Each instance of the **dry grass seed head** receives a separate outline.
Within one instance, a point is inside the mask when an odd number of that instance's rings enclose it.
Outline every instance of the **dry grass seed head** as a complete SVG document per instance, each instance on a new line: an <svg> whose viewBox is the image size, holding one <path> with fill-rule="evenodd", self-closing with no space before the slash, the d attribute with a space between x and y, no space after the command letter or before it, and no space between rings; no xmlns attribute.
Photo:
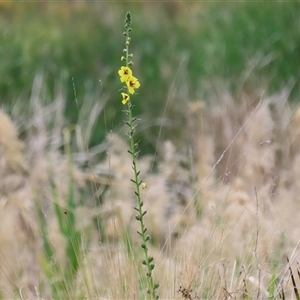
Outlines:
<svg viewBox="0 0 300 300"><path fill-rule="evenodd" d="M0 282L5 285L2 297L13 297L13 289L15 288L10 282L15 282L17 286L22 286L27 295L33 297L35 294L34 286L38 283L38 265L36 253L37 247L37 224L35 224L32 212L33 208L33 197L29 183L29 176L27 172L28 167L25 161L23 152L24 148L23 144L18 138L17 131L11 120L4 112L0 112L0 154L1 152L0 161L0 186L1 204L0 211L1 219L0 240L1 250L0 263L2 267L0 274Z"/></svg>

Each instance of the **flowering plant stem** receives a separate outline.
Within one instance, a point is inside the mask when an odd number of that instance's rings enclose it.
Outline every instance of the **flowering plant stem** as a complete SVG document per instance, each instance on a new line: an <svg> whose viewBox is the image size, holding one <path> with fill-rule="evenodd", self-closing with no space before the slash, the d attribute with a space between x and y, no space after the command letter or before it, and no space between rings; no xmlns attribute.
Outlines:
<svg viewBox="0 0 300 300"><path fill-rule="evenodd" d="M140 173L137 167L137 158L139 153L138 148L138 142L135 141L135 123L137 119L133 115L133 106L130 95L134 94L136 89L140 87L140 84L137 78L133 76L131 68L133 62L128 60L134 56L128 52L131 39L129 34L132 30L131 26L131 15L128 11L126 15L125 24L125 32L123 33L126 38L126 43L125 41L126 48L123 50L124 56L120 59L125 62L125 67L123 65L119 71L120 80L126 84L123 88L124 92L121 93L123 98L122 103L127 105L128 109L124 111L128 115L128 120L126 123L129 128L128 136L130 143L130 150L128 150L132 158L132 166L134 177L131 181L135 184L135 193L137 201L137 205L134 209L137 211L136 218L140 224L140 231L137 232L141 238L141 246L144 257L142 263L147 269L146 275L148 284L147 293L151 299L158 299L159 297L156 292L158 288L158 283L155 283L153 276L153 270L155 266L153 257L148 254L148 243L150 239L150 235L146 234L147 230L144 220L147 211L143 209L143 203L141 195L141 188L146 188L146 184L142 182L139 177Z"/></svg>

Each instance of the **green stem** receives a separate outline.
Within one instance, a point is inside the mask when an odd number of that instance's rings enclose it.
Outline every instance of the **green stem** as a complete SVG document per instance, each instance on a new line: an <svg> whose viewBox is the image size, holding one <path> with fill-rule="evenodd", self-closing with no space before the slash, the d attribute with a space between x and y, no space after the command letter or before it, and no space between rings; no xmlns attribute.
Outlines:
<svg viewBox="0 0 300 300"><path fill-rule="evenodd" d="M137 168L137 164L136 159L138 155L134 138L134 120L132 115L132 111L133 107L130 101L128 103L128 109L129 119L128 123L130 131L129 133L130 147L130 151L132 158L132 166L134 173L134 180L131 180L134 182L136 191L135 193L137 198L138 206L134 209L136 209L138 213L136 217L140 224L140 232L138 232L141 237L142 241L141 247L142 247L144 253L145 259L143 263L147 268L147 276L149 288L148 289L148 293L150 293L152 299L157 299L155 291L156 287L152 274L153 268L154 270L153 258L149 256L148 249L147 245L150 238L146 233L147 230L144 223L144 217L146 212L143 208L143 203L141 197L140 190L140 186L141 182L139 178L139 172Z"/></svg>

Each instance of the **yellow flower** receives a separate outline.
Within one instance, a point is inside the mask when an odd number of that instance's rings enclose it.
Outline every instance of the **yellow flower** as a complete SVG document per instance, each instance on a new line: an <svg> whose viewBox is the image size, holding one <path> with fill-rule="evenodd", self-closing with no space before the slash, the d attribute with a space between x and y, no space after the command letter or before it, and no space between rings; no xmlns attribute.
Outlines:
<svg viewBox="0 0 300 300"><path fill-rule="evenodd" d="M118 73L120 77L121 82L125 82L129 80L132 76L132 70L128 67L126 67L122 66L120 70L119 69Z"/></svg>
<svg viewBox="0 0 300 300"><path fill-rule="evenodd" d="M130 94L134 94L135 90L136 89L140 87L140 84L137 78L133 76L131 76L128 80L127 82L126 80L127 87Z"/></svg>
<svg viewBox="0 0 300 300"><path fill-rule="evenodd" d="M125 93L121 93L122 97L123 97L122 104L124 104L124 105L129 101L130 97L129 95Z"/></svg>

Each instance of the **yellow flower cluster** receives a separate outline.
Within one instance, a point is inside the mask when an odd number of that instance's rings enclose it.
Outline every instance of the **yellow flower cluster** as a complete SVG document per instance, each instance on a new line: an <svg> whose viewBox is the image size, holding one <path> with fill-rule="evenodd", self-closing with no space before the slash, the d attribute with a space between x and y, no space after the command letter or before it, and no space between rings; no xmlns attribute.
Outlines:
<svg viewBox="0 0 300 300"><path fill-rule="evenodd" d="M139 80L135 77L133 75L132 70L128 67L122 66L118 73L120 77L120 80L122 83L125 82L127 87L127 93L121 93L123 99L122 100L122 104L126 105L125 104L130 100L130 98L129 94L134 94L136 88L137 90L140 86Z"/></svg>

